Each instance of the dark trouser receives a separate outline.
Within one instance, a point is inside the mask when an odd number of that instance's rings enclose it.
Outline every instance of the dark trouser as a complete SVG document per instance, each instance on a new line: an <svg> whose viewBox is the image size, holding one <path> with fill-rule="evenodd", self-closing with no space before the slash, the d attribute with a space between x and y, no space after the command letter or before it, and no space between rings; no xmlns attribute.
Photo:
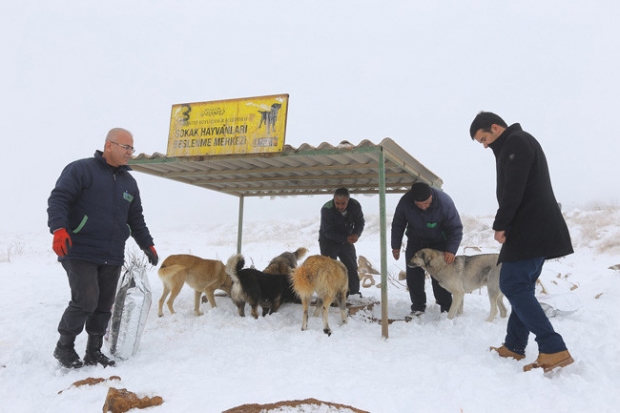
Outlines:
<svg viewBox="0 0 620 413"><path fill-rule="evenodd" d="M535 285L543 269L544 257L513 262L503 262L500 274L500 289L509 301L512 307L507 326L507 333L504 345L509 349L520 354L524 354L530 332L534 333L540 353L554 353L566 350L566 346L561 336L555 332L550 322L535 295Z"/></svg>
<svg viewBox="0 0 620 413"><path fill-rule="evenodd" d="M412 303L411 307L411 311L425 311L426 307L425 278L425 271L420 267L412 268L408 266L406 268L406 277L407 285ZM431 280L434 296L442 312L449 311L452 301L452 296L450 292L441 287L435 279L431 277ZM407 265L418 250L425 248L431 248L444 251L445 247L443 244L439 245L421 246L408 243L406 248L405 257Z"/></svg>
<svg viewBox="0 0 620 413"><path fill-rule="evenodd" d="M69 283L71 290L71 301L63 314L58 327L58 331L61 335L76 336L80 334L85 327L88 334L93 335L104 335L111 315L111 308L115 299L117 284L122 266L110 265L100 265L89 262L77 260L63 260L62 264L67 273Z"/></svg>
<svg viewBox="0 0 620 413"><path fill-rule="evenodd" d="M341 244L328 241L319 241L320 251L321 255L327 256L333 259L339 259L346 266L348 274L349 288L348 294L355 294L359 293L360 285L356 252L355 246L349 243Z"/></svg>

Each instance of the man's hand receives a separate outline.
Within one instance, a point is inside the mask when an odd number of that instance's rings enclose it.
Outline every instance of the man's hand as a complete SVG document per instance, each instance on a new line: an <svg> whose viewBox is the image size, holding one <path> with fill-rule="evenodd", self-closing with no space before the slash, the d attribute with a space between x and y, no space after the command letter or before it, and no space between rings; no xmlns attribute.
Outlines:
<svg viewBox="0 0 620 413"><path fill-rule="evenodd" d="M347 237L347 242L351 244L353 244L357 242L359 238L359 235L357 234L352 234Z"/></svg>
<svg viewBox="0 0 620 413"><path fill-rule="evenodd" d="M450 264L452 264L453 263L455 259L455 255L449 252L444 252L444 259L445 263Z"/></svg>
<svg viewBox="0 0 620 413"><path fill-rule="evenodd" d="M69 251L72 246L72 242L70 237L68 233L65 228L61 228L53 231L53 250L59 257L63 257L67 255Z"/></svg>
<svg viewBox="0 0 620 413"><path fill-rule="evenodd" d="M494 239L499 243L502 244L506 242L506 240L505 231L495 231Z"/></svg>
<svg viewBox="0 0 620 413"><path fill-rule="evenodd" d="M397 260L399 259L401 250L399 249L393 249L392 252L394 259Z"/></svg>
<svg viewBox="0 0 620 413"><path fill-rule="evenodd" d="M158 262L158 256L154 246L151 246L143 250L148 259L148 260L151 265L156 266Z"/></svg>

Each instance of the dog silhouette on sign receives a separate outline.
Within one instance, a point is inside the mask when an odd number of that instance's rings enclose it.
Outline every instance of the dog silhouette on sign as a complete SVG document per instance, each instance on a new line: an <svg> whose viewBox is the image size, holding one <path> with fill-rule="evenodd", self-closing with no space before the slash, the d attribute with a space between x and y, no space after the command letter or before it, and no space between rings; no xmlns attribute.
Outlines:
<svg viewBox="0 0 620 413"><path fill-rule="evenodd" d="M271 132L275 132L275 125L277 120L278 112L282 105L279 103L273 103L269 111L258 111L261 115L261 119L259 125L259 130L264 124L266 127L267 135Z"/></svg>

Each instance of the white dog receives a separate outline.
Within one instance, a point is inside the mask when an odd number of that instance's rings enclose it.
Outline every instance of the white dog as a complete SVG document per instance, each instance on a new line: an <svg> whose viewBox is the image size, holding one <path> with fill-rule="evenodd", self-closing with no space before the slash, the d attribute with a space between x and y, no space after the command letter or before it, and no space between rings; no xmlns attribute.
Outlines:
<svg viewBox="0 0 620 413"><path fill-rule="evenodd" d="M498 254L483 254L471 256L457 256L452 264L445 264L443 251L426 248L417 252L408 264L412 267L421 267L439 282L441 286L453 295L453 300L447 317L451 319L463 311L464 294L487 285L488 294L491 306L490 313L486 321L493 321L499 311L502 318L506 318L507 312L499 285L499 279L501 264L497 266Z"/></svg>

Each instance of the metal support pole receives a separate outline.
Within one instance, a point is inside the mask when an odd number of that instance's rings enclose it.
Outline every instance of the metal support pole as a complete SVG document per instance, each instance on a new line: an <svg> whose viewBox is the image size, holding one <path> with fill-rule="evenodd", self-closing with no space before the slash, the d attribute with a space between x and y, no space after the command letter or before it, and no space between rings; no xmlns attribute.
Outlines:
<svg viewBox="0 0 620 413"><path fill-rule="evenodd" d="M380 243L381 265L381 312L382 336L387 339L388 337L388 303L387 288L388 284L387 279L387 271L386 224L386 210L385 203L386 199L385 176L385 156L382 148L380 148L379 161L379 190L380 224Z"/></svg>
<svg viewBox="0 0 620 413"><path fill-rule="evenodd" d="M240 254L242 250L242 244L243 222L243 217L244 201L244 197L242 194L239 198L239 206L238 225L238 229L237 250L237 254Z"/></svg>

